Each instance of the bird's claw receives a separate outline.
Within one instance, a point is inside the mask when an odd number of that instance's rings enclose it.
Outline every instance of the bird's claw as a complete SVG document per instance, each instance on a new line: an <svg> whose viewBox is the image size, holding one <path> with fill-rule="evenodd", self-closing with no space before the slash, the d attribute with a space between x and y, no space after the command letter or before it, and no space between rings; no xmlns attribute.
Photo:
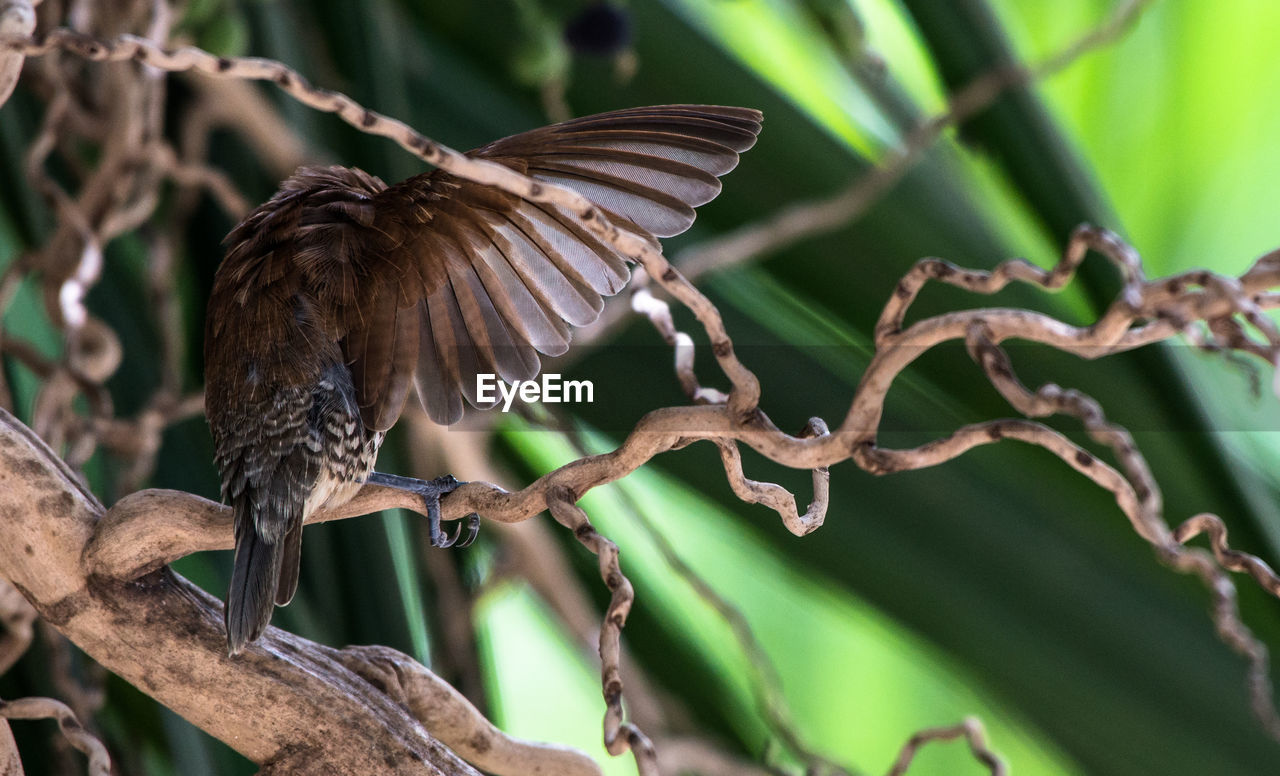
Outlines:
<svg viewBox="0 0 1280 776"><path fill-rule="evenodd" d="M452 536L448 536L437 524L432 532L431 543L433 547L444 548L464 548L472 544L478 535L481 520L477 514L473 513L467 517L466 536L462 536L464 527L460 524Z"/></svg>
<svg viewBox="0 0 1280 776"><path fill-rule="evenodd" d="M473 543L478 534L480 523L480 517L474 513L467 517L466 534L464 538L462 525L450 537L442 528L442 521L440 499L464 484L451 475L447 475L428 481L377 472L372 472L368 479L368 483L410 491L420 497L425 504L429 527L429 538L431 546L441 548L466 547Z"/></svg>
<svg viewBox="0 0 1280 776"><path fill-rule="evenodd" d="M472 544L478 535L480 520L479 516L473 513L467 517L466 536L463 538L463 526L459 525L451 537L441 528L440 498L463 484L451 475L446 475L430 482L430 490L424 490L422 494L427 506L430 540L431 546L439 548L463 548Z"/></svg>

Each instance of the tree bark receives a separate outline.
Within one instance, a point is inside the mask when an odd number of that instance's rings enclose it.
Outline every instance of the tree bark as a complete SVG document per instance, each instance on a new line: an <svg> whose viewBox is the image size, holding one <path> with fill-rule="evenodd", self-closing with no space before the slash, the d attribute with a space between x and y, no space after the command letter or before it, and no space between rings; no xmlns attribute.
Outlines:
<svg viewBox="0 0 1280 776"><path fill-rule="evenodd" d="M68 468L36 435L0 408L0 560L0 576L10 581L46 620L98 662L264 768L263 773L320 774L375 773L474 774L478 773L429 734L411 711L338 661L341 654L272 627L256 645L235 659L226 657L220 602L165 566L129 581L87 574L82 558L105 509Z"/></svg>

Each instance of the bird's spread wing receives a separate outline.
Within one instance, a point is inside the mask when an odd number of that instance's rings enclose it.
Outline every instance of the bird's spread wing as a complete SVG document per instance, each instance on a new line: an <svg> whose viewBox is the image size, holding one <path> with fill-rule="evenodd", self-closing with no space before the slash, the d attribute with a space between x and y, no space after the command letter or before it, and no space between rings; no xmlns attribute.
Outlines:
<svg viewBox="0 0 1280 776"><path fill-rule="evenodd" d="M376 229L385 236L385 256L396 271L376 273L396 281L374 285L359 306L344 344L366 425L380 431L396 422L412 382L433 421L447 425L461 419L464 397L477 407L475 375L490 372L507 381L532 379L539 372L538 352L555 356L567 350L571 327L593 322L602 309L602 297L619 292L630 275L624 259L557 206L531 202L436 170L405 181L376 194ZM509 137L473 151L468 155L501 163L531 177L577 190L603 208L614 222L645 237L666 237L685 231L694 220L694 207L712 200L721 190L717 178L735 167L739 153L753 146L763 119L758 111L734 107L675 105L622 110L574 120Z"/></svg>

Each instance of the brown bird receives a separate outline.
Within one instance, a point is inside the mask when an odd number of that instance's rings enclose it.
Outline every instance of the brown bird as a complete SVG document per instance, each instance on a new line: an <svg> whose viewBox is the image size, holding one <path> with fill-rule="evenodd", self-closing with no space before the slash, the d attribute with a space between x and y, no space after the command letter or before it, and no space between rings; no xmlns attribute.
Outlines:
<svg viewBox="0 0 1280 776"><path fill-rule="evenodd" d="M558 206L535 203L434 170L391 186L357 168L301 168L227 236L227 256L216 273L205 325L206 406L222 480L222 497L234 508L235 562L225 613L229 653L235 655L263 632L275 606L288 604L297 588L303 520L313 513L343 504L366 482L407 489L425 499L433 546L465 546L475 537L479 519L472 515L465 540L441 532L439 498L459 485L451 476L425 482L373 471L384 432L398 420L412 384L431 419L445 426L461 419L464 398L477 407L476 376L488 372L508 381L533 379L540 369L538 354L559 355L568 348L571 327L591 323L602 309L602 297L619 292L630 276L625 260ZM573 189L595 201L615 223L652 240L681 233L694 221L694 208L719 194L719 180L757 139L762 115L751 108L673 105L614 111L525 132L468 152L533 177Z"/></svg>

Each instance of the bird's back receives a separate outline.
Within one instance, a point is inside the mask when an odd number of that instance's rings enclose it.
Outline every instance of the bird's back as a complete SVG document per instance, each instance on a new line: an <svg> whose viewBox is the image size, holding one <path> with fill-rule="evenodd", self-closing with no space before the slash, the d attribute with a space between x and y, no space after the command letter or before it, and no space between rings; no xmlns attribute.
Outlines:
<svg viewBox="0 0 1280 776"><path fill-rule="evenodd" d="M355 389L340 344L346 325L341 318L343 296L356 287L359 255L349 232L368 228L360 221L373 193L385 187L378 180L357 171L331 168L302 170L286 182L279 193L249 216L228 238L231 249L216 275L206 323L206 409L215 443L216 462L222 474L222 496L234 509L237 552L226 622L232 651L257 637L275 604L287 604L296 590L302 523L311 512L349 500L373 468L382 434L366 428L361 421Z"/></svg>

